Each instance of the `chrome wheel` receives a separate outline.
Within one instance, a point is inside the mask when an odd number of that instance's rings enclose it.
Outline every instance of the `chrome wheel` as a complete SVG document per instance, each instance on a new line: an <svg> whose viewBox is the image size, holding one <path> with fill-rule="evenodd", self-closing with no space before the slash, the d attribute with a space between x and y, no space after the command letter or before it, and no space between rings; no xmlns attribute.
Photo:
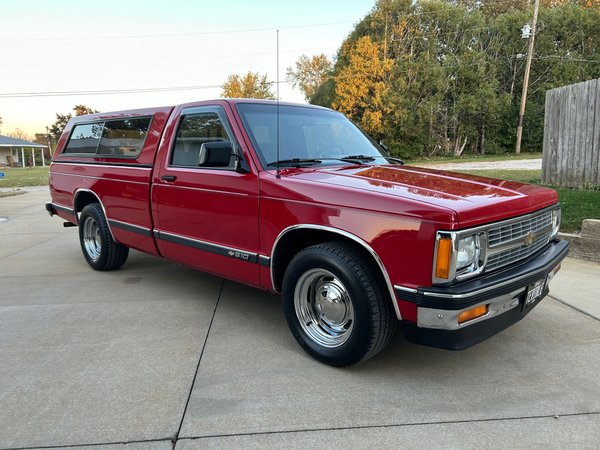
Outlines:
<svg viewBox="0 0 600 450"><path fill-rule="evenodd" d="M294 305L297 318L302 329L313 341L324 347L333 348L341 346L349 339L354 325L354 309L349 293L341 281L329 271L322 269L312 269L303 273L298 280L294 294Z"/></svg>
<svg viewBox="0 0 600 450"><path fill-rule="evenodd" d="M96 261L100 258L102 247L100 232L97 222L91 217L86 217L83 226L83 242L85 250L90 258L94 261Z"/></svg>

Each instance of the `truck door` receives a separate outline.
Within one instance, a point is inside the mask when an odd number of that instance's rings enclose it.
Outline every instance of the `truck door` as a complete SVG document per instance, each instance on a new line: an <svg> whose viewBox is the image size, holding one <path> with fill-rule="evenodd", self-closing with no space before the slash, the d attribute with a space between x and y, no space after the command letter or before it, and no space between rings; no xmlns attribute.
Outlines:
<svg viewBox="0 0 600 450"><path fill-rule="evenodd" d="M152 205L156 239L161 253L168 258L221 276L259 286L258 177L246 153L244 165L246 170L236 170L236 156L232 155L229 161L207 162L207 148L227 147L229 143L243 157L244 149L236 138L237 124L229 120L225 109L228 105L217 105L185 108L174 114L175 120L168 125L157 158L152 190Z"/></svg>

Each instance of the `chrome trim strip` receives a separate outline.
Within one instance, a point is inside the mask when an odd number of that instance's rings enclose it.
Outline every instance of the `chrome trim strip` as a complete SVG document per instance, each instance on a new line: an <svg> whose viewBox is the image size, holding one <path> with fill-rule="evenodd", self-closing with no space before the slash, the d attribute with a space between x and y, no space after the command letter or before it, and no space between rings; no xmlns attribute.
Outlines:
<svg viewBox="0 0 600 450"><path fill-rule="evenodd" d="M258 254L258 261L259 265L266 267L270 267L271 258L267 256Z"/></svg>
<svg viewBox="0 0 600 450"><path fill-rule="evenodd" d="M188 186L183 186L179 184L171 184L164 182L160 182L153 185L157 186L158 185L162 187L176 188L181 189L195 191L213 193L232 196L245 197L251 197L252 195L250 194L234 192L221 190L201 188ZM176 173L181 173L179 172L173 172Z"/></svg>
<svg viewBox="0 0 600 450"><path fill-rule="evenodd" d="M152 237L153 236L152 232L149 228L114 219L109 219L108 221L111 226L135 233L148 237Z"/></svg>
<svg viewBox="0 0 600 450"><path fill-rule="evenodd" d="M509 280L486 287L478 290L463 294L450 294L440 293L423 290L420 292L424 295L430 297L444 298L455 299L460 299L469 298L488 291L510 284L517 282L522 279L530 277L533 275L546 271L555 262L551 262L539 269Z"/></svg>
<svg viewBox="0 0 600 450"><path fill-rule="evenodd" d="M85 165L90 166L104 166L119 167L119 166L128 168L149 170L154 167L150 164L128 163L99 162L91 161L79 161L57 160L53 160L52 163L55 164Z"/></svg>
<svg viewBox="0 0 600 450"><path fill-rule="evenodd" d="M404 286L396 285L394 285L394 289L397 290L399 290L415 294L417 293L417 289L413 288L409 288Z"/></svg>
<svg viewBox="0 0 600 450"><path fill-rule="evenodd" d="M94 191L84 188L80 188L75 191L73 198L73 209L75 212L74 216L78 225L79 223L79 217L77 213L76 205L78 196L80 192L87 192L93 195L98 201L102 209L104 216L107 221L108 226L112 239L116 242L120 242L115 239L106 211L106 210L102 202L99 197Z"/></svg>
<svg viewBox="0 0 600 450"><path fill-rule="evenodd" d="M377 254L369 245L369 244L357 236L343 230L331 227L311 224L298 224L287 227L281 232L275 240L271 252L271 261L270 274L272 282L272 287L275 292L280 292L276 289L273 270L274 266L273 261L274 254L278 244L281 239L287 232L298 229L312 229L331 232L348 238L359 244L368 251L375 260L385 280L396 315L399 320L402 320L402 318L394 289L388 274L381 260Z"/></svg>
<svg viewBox="0 0 600 450"><path fill-rule="evenodd" d="M258 254L235 248L228 247L213 243L187 237L172 233L159 230L153 230L154 235L157 239L182 245L222 256L225 256L251 263L258 264L259 262L259 256Z"/></svg>

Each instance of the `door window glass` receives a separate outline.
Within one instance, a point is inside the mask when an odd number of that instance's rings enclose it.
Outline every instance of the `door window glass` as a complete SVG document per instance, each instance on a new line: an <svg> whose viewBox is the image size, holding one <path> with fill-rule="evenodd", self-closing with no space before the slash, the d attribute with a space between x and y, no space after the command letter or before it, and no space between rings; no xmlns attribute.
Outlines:
<svg viewBox="0 0 600 450"><path fill-rule="evenodd" d="M231 140L218 114L213 112L207 112L205 113L193 114L187 115L182 118L176 138L176 142L172 154L171 161L171 165L177 166L194 167L199 167L200 163L200 152L202 145L206 143L223 142L228 142Z"/></svg>

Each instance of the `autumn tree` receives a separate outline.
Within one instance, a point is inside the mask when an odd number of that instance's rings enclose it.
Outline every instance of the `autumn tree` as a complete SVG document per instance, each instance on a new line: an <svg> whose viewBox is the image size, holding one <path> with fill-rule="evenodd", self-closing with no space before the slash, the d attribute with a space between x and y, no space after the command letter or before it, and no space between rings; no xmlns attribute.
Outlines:
<svg viewBox="0 0 600 450"><path fill-rule="evenodd" d="M75 105L73 109L74 113L75 111L75 116L78 116L92 114L98 113L99 111L85 105Z"/></svg>
<svg viewBox="0 0 600 450"><path fill-rule="evenodd" d="M345 43L340 52L346 54L349 63L336 74L335 99L332 106L345 114L353 120L357 122L369 133L375 136L382 136L384 132L384 116L390 112L390 107L383 101L393 61L384 56L382 46L372 40L370 36L363 36L355 44Z"/></svg>
<svg viewBox="0 0 600 450"><path fill-rule="evenodd" d="M304 54L299 57L295 64L295 69L291 67L287 67L287 79L292 82L293 87L299 87L305 96L306 100L310 100L315 94L320 85L324 83L330 75L333 67L333 64L325 54L321 54L310 57Z"/></svg>
<svg viewBox="0 0 600 450"><path fill-rule="evenodd" d="M56 113L56 118L55 122L51 125L46 127L46 131L49 136L52 147L55 147L66 125L73 116L70 112L65 114ZM99 111L85 105L74 105L73 110L76 116L98 113Z"/></svg>
<svg viewBox="0 0 600 450"><path fill-rule="evenodd" d="M226 81L222 86L222 90L221 97L226 98L246 98L269 99L274 99L275 97L272 91L271 83L267 80L267 74L262 75L249 71L245 75L233 74L229 75Z"/></svg>

